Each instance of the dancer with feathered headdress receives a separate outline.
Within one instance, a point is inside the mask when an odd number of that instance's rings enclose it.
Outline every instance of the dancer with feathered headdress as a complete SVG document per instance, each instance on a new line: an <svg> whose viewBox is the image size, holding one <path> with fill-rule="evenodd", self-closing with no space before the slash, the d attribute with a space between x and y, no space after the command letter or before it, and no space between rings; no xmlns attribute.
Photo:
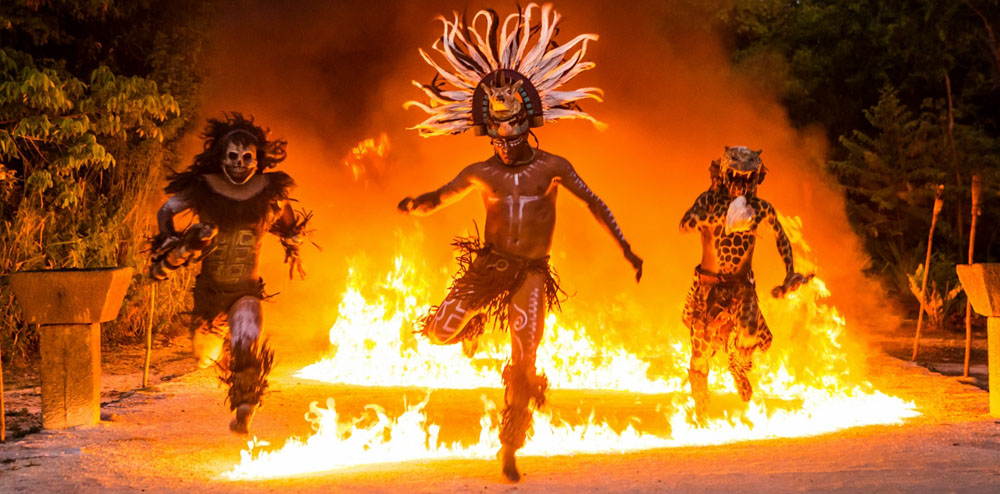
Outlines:
<svg viewBox="0 0 1000 494"><path fill-rule="evenodd" d="M406 106L422 109L429 116L414 128L424 137L455 134L471 129L491 139L494 155L465 168L450 182L437 190L401 200L398 207L402 212L425 215L454 202L476 188L483 196L487 213L484 236L457 240L460 268L446 299L423 320L421 331L434 344L462 343L467 356L475 354L477 337L484 331L487 319L511 333L511 357L502 374L506 389L500 432L503 473L511 482L520 480L514 453L523 446L532 423L533 408L543 404L548 380L535 369L536 350L542 336L546 311L558 307L559 286L548 261L554 230L557 185L561 185L586 203L593 214L617 241L640 280L643 261L634 254L606 204L590 190L566 159L531 146L528 137L532 128L560 119L584 119L603 126L577 105L586 98L601 101L601 89L588 87L565 91L562 86L595 64L583 60L588 42L598 39L594 34L581 34L562 46L554 42L561 16L548 5L529 4L526 8L503 19L493 10L478 11L470 24L456 12L451 20L442 17L443 35L432 47L447 63L442 65L422 49L421 55L437 72L430 84L415 83L428 96L428 103L409 101Z"/></svg>

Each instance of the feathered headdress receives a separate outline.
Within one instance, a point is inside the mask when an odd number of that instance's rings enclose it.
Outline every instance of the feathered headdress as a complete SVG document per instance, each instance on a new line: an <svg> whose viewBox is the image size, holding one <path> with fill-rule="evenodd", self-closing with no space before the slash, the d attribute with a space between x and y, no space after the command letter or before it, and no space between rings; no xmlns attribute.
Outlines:
<svg viewBox="0 0 1000 494"><path fill-rule="evenodd" d="M430 116L415 127L423 137L461 133L473 127L477 134L488 133L495 136L501 124L515 130L541 126L543 122L564 119L587 119L600 128L604 125L580 109L577 102L584 99L602 100L603 92L600 88L588 87L565 91L557 90L580 73L594 67L595 63L583 61L588 41L597 41L597 34L580 34L564 45L557 45L554 40L561 17L549 4L540 7L532 2L524 10L507 16L501 24L499 15L492 9L477 11L470 26L456 11L452 20L439 17L444 26L443 36L431 46L450 64L451 71L436 63L428 53L420 49L421 57L438 72L430 84L413 83L429 97L429 104L413 101L405 102L404 108L418 107ZM485 22L485 30L479 29Z"/></svg>

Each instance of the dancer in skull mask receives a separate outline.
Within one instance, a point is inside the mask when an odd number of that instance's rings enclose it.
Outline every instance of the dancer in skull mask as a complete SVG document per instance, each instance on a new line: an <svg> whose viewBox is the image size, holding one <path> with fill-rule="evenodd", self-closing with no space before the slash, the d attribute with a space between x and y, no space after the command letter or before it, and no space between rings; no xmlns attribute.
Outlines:
<svg viewBox="0 0 1000 494"><path fill-rule="evenodd" d="M453 66L448 71L421 50L424 59L439 72L430 85L419 85L430 99L430 105L408 102L431 116L416 127L424 137L459 133L471 129L490 138L494 156L467 167L442 188L400 201L398 207L401 212L425 215L456 201L474 189L482 194L486 210L484 238L458 239L454 245L460 249L460 269L446 299L423 320L422 333L434 344L462 343L467 354L474 354L476 338L484 331L487 318L511 333L511 357L502 374L506 389L500 434L502 470L508 481L520 480L514 453L523 446L532 423L532 406L542 406L548 382L535 368L536 350L542 336L546 311L557 307L560 291L549 261L555 223L556 192L560 184L586 203L597 220L613 237L640 280L643 261L634 253L606 204L590 190L566 159L529 145L530 128L541 126L543 122L567 118L594 119L582 111L575 102L587 98L600 100L600 90L593 87L564 92L555 90L593 63L581 61L588 42L597 36L585 33L558 47L553 40L560 17L550 6L529 5L521 12L509 15L502 24L494 10L479 11L470 26L456 13L452 21L443 18L444 34L434 47ZM481 20L486 26L486 33L476 30Z"/></svg>
<svg viewBox="0 0 1000 494"><path fill-rule="evenodd" d="M721 160L714 161L710 170L712 184L708 191L702 193L683 217L680 224L680 232L700 232L703 249L702 261L695 269L694 283L688 295L682 321L691 330L692 348L689 375L697 421L704 421L709 396L707 380L710 358L720 349L724 349L729 358L729 368L743 401L750 401L753 390L747 374L752 365L752 355L755 350L766 351L771 345L772 335L759 309L752 267L752 260L758 227L762 225L774 231L778 250L784 262L786 274L783 284L771 290L774 297L782 297L812 278L795 272L791 245L771 204L756 195L757 185L763 181L767 171L760 158L761 151L753 151L743 146L726 147Z"/></svg>
<svg viewBox="0 0 1000 494"><path fill-rule="evenodd" d="M154 239L152 276L163 279L181 264L191 262L192 242L205 251L195 283L191 330L193 352L202 368L218 363L224 371L222 379L229 387L228 400L236 415L229 426L234 433L247 433L251 419L267 386L267 376L274 356L265 341L260 341L264 285L258 271L261 244L265 233L277 234L285 250L285 261L290 264L290 275L296 270L304 277L298 252L310 214L295 212L290 205L289 193L294 184L290 176L282 172L267 172L285 159L285 140L268 140L266 131L237 112L222 120L210 119L203 134L204 150L185 171L172 174L165 191L172 195L160 209L158 215L159 235ZM200 222L183 232L175 230L173 216L190 209ZM230 339L229 358L220 362L226 337Z"/></svg>

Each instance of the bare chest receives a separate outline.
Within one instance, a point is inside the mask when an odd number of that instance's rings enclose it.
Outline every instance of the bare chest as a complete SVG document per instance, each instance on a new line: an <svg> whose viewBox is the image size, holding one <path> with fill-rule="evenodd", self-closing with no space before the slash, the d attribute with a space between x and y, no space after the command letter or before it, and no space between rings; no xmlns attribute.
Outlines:
<svg viewBox="0 0 1000 494"><path fill-rule="evenodd" d="M496 167L490 167L484 170L482 175L483 183L482 191L484 200L488 209L503 209L517 213L530 209L549 204L554 204L556 185L554 177L551 173L547 173L542 163L534 163L518 169L507 169Z"/></svg>

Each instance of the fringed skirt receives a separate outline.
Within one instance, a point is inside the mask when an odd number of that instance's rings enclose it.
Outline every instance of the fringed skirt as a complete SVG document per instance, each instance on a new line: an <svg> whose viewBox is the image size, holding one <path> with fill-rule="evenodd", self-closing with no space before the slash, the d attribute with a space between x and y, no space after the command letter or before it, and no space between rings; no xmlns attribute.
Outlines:
<svg viewBox="0 0 1000 494"><path fill-rule="evenodd" d="M457 258L459 269L451 283L449 298L460 299L468 310L478 312L493 320L494 329L499 328L505 332L508 328L508 311L513 296L522 286L529 274L534 273L541 274L545 280L545 296L547 310L559 309L561 296L565 295L559 285L558 275L548 262L549 258L531 259L498 251L489 244L483 244L477 236L457 238L452 244L459 252ZM426 331L438 307L433 307L421 324L422 332ZM462 338L472 338L479 335L471 332L463 331ZM482 331L485 325L478 325L478 332Z"/></svg>

